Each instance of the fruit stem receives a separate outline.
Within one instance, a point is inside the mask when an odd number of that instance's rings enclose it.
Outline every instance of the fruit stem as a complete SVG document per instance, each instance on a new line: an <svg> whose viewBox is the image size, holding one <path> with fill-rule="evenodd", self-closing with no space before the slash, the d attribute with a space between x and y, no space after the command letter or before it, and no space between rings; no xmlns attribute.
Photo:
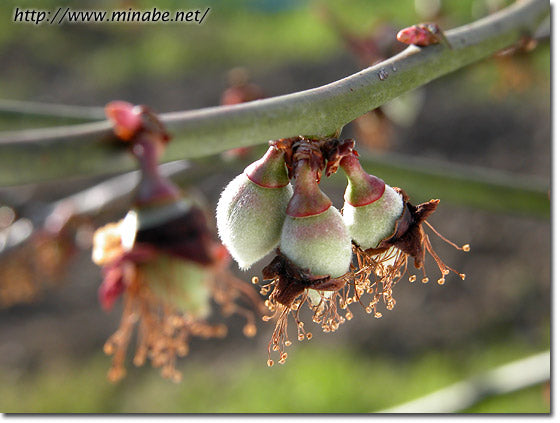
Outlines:
<svg viewBox="0 0 560 423"><path fill-rule="evenodd" d="M270 146L264 156L247 167L244 172L250 180L261 187L270 188L280 188L288 185L289 181L284 158L284 152L274 146Z"/></svg>
<svg viewBox="0 0 560 423"><path fill-rule="evenodd" d="M300 159L296 164L294 169L295 177L295 184L294 193L288 204L286 212L288 216L297 217L307 217L317 215L323 213L332 205L332 201L320 190L316 177L316 172L312 170L308 159Z"/></svg>
<svg viewBox="0 0 560 423"><path fill-rule="evenodd" d="M381 198L385 190L385 182L376 176L370 175L363 169L357 156L349 155L340 160L340 166L347 175L348 183L344 197L345 201L355 207L368 205Z"/></svg>

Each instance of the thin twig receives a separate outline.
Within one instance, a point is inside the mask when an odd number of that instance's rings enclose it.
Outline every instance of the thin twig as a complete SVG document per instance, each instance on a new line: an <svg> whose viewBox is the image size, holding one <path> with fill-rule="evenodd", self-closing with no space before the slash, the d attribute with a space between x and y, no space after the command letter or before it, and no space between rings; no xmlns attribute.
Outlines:
<svg viewBox="0 0 560 423"><path fill-rule="evenodd" d="M462 381L423 397L401 405L380 411L378 413L450 413L459 412L468 408L490 395L502 395L545 382L550 380L550 350L497 368L467 380Z"/></svg>
<svg viewBox="0 0 560 423"><path fill-rule="evenodd" d="M470 24L445 32L452 49L439 44L421 48L412 45L397 55L351 76L321 87L288 95L231 106L215 107L192 111L161 114L162 119L175 138L168 148L164 160L199 157L217 153L233 148L255 145L269 140L299 135L331 135L357 117L408 91L515 44L520 38L531 34L549 14L550 6L547 0L519 1L497 13ZM20 184L78 175L125 171L135 168L135 162L113 135L109 121L64 127L2 133L0 137L0 185Z"/></svg>
<svg viewBox="0 0 560 423"><path fill-rule="evenodd" d="M452 203L502 213L522 215L550 219L550 211L549 182L543 179L526 175L481 167L446 162L439 160L406 156L393 153L377 155L362 153L359 158L365 170L383 179L391 186L406 187L406 191L416 202L428 198L439 198L445 203Z"/></svg>
<svg viewBox="0 0 560 423"><path fill-rule="evenodd" d="M102 120L105 118L104 109L101 107L93 107L58 104L34 102L0 99L0 115L14 115L33 116L64 119L65 120L73 119L86 121L91 120Z"/></svg>
<svg viewBox="0 0 560 423"><path fill-rule="evenodd" d="M140 171L133 171L109 179L79 192L39 208L31 218L24 217L17 220L10 226L0 231L0 256L20 246L32 238L34 233L43 227L49 219L54 219L67 221L71 218L82 216L94 216L129 195L136 188L140 175ZM159 165L163 176L172 177L191 169L191 165L183 160Z"/></svg>

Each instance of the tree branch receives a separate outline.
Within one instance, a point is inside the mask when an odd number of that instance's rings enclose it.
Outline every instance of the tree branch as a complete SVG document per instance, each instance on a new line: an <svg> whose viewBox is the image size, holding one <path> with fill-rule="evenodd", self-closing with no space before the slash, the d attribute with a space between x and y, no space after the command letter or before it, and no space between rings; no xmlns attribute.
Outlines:
<svg viewBox="0 0 560 423"><path fill-rule="evenodd" d="M474 405L486 397L492 395L502 395L545 382L550 380L550 350L504 365L464 381L459 382L421 398L382 411L378 413L453 413L460 412Z"/></svg>
<svg viewBox="0 0 560 423"><path fill-rule="evenodd" d="M24 116L56 118L67 120L73 119L86 121L97 120L101 120L105 118L104 109L101 107L93 107L57 104L0 99L0 115Z"/></svg>
<svg viewBox="0 0 560 423"><path fill-rule="evenodd" d="M33 216L20 218L7 228L0 230L0 256L19 247L32 238L38 229L43 228L47 220L55 216L57 220L63 222L61 226L72 218L80 216L93 216L110 206L130 196L136 187L140 178L140 171L132 171L109 179L86 189L49 204L40 207L35 212ZM161 174L166 177L174 177L192 168L191 164L182 160L168 163L159 166ZM62 209L64 214L59 215ZM128 199L127 204L131 201Z"/></svg>
<svg viewBox="0 0 560 423"><path fill-rule="evenodd" d="M535 177L498 170L457 164L423 158L415 158L394 154L372 155L365 153L360 155L360 161L365 170L383 179L392 186L403 187L415 203L428 198L439 198L443 202L501 213L550 219L550 201L547 181Z"/></svg>
<svg viewBox="0 0 560 423"><path fill-rule="evenodd" d="M301 92L238 105L164 114L160 116L174 137L167 150L164 161L203 156L218 153L232 148L255 145L274 139L299 135L323 136L332 134L357 117L408 91L423 85L434 79L477 61L513 44L523 36L531 35L548 15L550 7L548 0L523 0L495 14L445 33L453 49L438 44L422 48L412 46L390 59L343 79L321 87ZM28 183L63 177L130 170L136 167L135 162L113 135L109 121L94 123L0 134L0 186Z"/></svg>

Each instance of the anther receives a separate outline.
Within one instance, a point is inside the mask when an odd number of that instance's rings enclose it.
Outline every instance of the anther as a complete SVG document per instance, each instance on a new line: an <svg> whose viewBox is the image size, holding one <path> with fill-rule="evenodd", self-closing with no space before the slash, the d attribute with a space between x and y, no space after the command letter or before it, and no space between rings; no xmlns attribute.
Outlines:
<svg viewBox="0 0 560 423"><path fill-rule="evenodd" d="M409 282L413 283L414 282L416 281L416 275L411 275L409 278Z"/></svg>
<svg viewBox="0 0 560 423"><path fill-rule="evenodd" d="M106 355L112 355L115 351L115 347L113 343L105 343L103 350Z"/></svg>
<svg viewBox="0 0 560 423"><path fill-rule="evenodd" d="M178 372L173 373L172 377L171 375L171 379L174 383L178 383L181 382L182 378L182 374L181 373L177 371Z"/></svg>
<svg viewBox="0 0 560 423"><path fill-rule="evenodd" d="M462 250L466 252L469 252L470 250L470 245L468 244L466 244L462 246Z"/></svg>
<svg viewBox="0 0 560 423"><path fill-rule="evenodd" d="M142 366L145 362L145 357L138 355L136 356L135 356L133 360L133 364L138 367Z"/></svg>
<svg viewBox="0 0 560 423"><path fill-rule="evenodd" d="M427 283L429 282L429 278L428 277L424 277L422 280L422 283Z"/></svg>
<svg viewBox="0 0 560 423"><path fill-rule="evenodd" d="M252 337L255 336L256 332L256 326L252 324L248 324L244 326L243 331L244 335L248 337Z"/></svg>
<svg viewBox="0 0 560 423"><path fill-rule="evenodd" d="M267 361L267 363L268 367L272 367L274 365L274 361L270 359Z"/></svg>

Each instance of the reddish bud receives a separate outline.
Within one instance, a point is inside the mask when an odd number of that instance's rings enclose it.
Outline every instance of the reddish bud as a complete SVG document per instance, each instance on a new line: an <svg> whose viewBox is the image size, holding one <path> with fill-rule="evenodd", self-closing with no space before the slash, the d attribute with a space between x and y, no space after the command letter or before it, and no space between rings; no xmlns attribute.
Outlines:
<svg viewBox="0 0 560 423"><path fill-rule="evenodd" d="M131 139L142 126L142 109L139 107L124 101L112 101L105 106L105 112L109 120L113 122L114 126L114 131L117 136L123 140L127 141Z"/></svg>
<svg viewBox="0 0 560 423"><path fill-rule="evenodd" d="M397 40L409 45L426 46L440 43L442 35L439 28L436 24L430 23L432 24L419 24L400 30L397 35Z"/></svg>

